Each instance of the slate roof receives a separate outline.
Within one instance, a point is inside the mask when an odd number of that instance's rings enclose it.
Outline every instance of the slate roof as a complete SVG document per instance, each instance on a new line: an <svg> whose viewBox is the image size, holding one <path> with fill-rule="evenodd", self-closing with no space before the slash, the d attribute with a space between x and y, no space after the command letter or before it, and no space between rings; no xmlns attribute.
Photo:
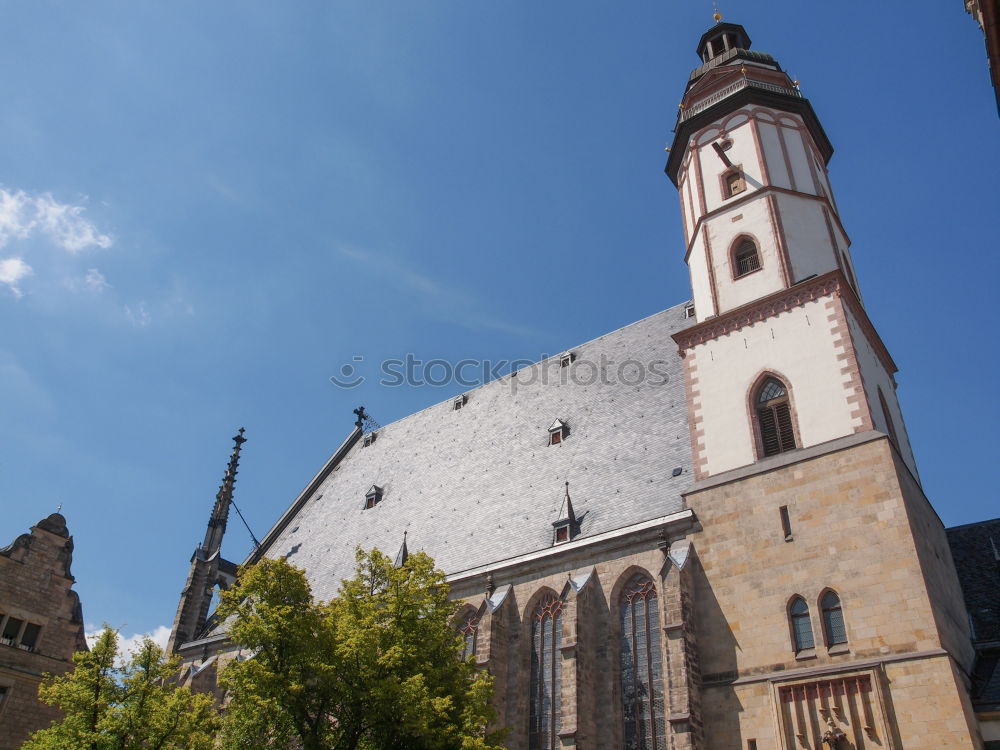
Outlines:
<svg viewBox="0 0 1000 750"><path fill-rule="evenodd" d="M946 529L946 532L974 632L973 641L1000 641L1000 518Z"/></svg>
<svg viewBox="0 0 1000 750"><path fill-rule="evenodd" d="M977 650L977 656L973 671L973 703L977 710L1000 710L1000 518L946 529L946 531L973 631L973 642Z"/></svg>
<svg viewBox="0 0 1000 750"><path fill-rule="evenodd" d="M550 547L567 480L579 528L577 540L683 510L682 494L692 483L690 441L681 361L671 335L692 323L681 304L572 349L576 359L565 369L557 356L468 392L464 407L454 410L456 396L379 429L376 440L367 448L358 440L267 547L266 556L283 557L305 569L318 599L335 597L341 579L353 575L355 546L376 547L393 557L402 544L405 530L409 551L426 550L449 575ZM568 424L569 435L560 445L549 445L548 429L556 418ZM364 510L365 494L375 484L384 491L376 507Z"/></svg>

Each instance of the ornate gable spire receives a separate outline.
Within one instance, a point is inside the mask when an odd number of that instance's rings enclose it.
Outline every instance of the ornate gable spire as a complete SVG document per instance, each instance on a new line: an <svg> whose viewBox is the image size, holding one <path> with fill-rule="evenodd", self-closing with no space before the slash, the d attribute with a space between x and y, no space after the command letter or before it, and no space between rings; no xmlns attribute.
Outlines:
<svg viewBox="0 0 1000 750"><path fill-rule="evenodd" d="M232 502L241 447L247 440L244 436L245 430L242 426L233 440L235 444L222 482L217 493L214 507L209 520L202 548L207 557L220 551L223 536L227 525L230 506Z"/></svg>

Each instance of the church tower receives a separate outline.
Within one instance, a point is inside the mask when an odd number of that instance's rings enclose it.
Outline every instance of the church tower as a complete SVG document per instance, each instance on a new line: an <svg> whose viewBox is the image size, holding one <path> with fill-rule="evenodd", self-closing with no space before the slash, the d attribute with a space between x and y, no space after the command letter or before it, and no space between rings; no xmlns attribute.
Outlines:
<svg viewBox="0 0 1000 750"><path fill-rule="evenodd" d="M923 493L896 395L893 361L866 312L827 168L833 149L810 102L773 57L752 49L747 29L719 18L696 46L701 63L688 78L665 171L679 190L695 323L672 336L683 360L695 482L684 498L701 527L690 537L702 566L693 596L701 676L701 718L706 748L899 748L980 747L967 692L971 655L956 575L942 525Z"/></svg>
<svg viewBox="0 0 1000 750"><path fill-rule="evenodd" d="M772 56L752 50L750 37L741 25L720 22L701 37L697 50L703 64L692 72L683 97L666 171L680 192L687 258L697 325L675 337L681 348L691 386L696 477L707 477L786 451L813 446L874 429L889 435L912 473L916 468L896 396L893 361L866 314L850 256L850 242L839 214L826 168L833 149L809 101Z"/></svg>
<svg viewBox="0 0 1000 750"><path fill-rule="evenodd" d="M244 436L245 429L241 428L233 438L234 446L221 486L218 491L203 541L192 554L189 571L174 620L167 648L167 654L176 652L178 646L196 639L205 630L215 587L227 588L235 582L237 565L221 557L221 546L227 523L234 490L241 447L247 440Z"/></svg>

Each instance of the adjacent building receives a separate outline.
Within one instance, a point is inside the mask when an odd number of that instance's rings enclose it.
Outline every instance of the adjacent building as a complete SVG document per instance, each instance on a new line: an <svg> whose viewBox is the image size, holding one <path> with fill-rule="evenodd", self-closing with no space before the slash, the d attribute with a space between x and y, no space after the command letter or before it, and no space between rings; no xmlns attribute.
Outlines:
<svg viewBox="0 0 1000 750"><path fill-rule="evenodd" d="M988 68L997 101L998 111L1000 111L1000 0L965 0L965 6L967 11L977 22L984 35Z"/></svg>
<svg viewBox="0 0 1000 750"><path fill-rule="evenodd" d="M6 547L0 549L0 750L17 750L32 731L48 726L62 715L58 710L37 700L37 690L43 674L61 674L73 668L72 656L75 651L87 649L80 599L72 587L74 580L71 571L73 540L68 531L65 518L58 512L40 521Z"/></svg>

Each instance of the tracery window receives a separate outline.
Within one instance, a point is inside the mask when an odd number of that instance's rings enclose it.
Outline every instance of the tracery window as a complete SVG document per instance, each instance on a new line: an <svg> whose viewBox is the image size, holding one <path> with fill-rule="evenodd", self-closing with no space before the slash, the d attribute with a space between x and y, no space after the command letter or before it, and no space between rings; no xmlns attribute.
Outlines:
<svg viewBox="0 0 1000 750"><path fill-rule="evenodd" d="M551 594L543 597L533 611L531 629L530 707L529 726L529 750L554 750L560 746L558 732L560 724L561 636L561 600Z"/></svg>
<svg viewBox="0 0 1000 750"><path fill-rule="evenodd" d="M808 606L803 598L796 596L789 606L789 616L795 652L813 649L815 645Z"/></svg>
<svg viewBox="0 0 1000 750"><path fill-rule="evenodd" d="M466 616L459 628L459 632L463 638L462 659L465 660L475 655L477 642L479 618L476 612L470 611Z"/></svg>
<svg viewBox="0 0 1000 750"><path fill-rule="evenodd" d="M822 597L820 601L825 642L828 647L847 643L847 637L840 598L834 591L828 590Z"/></svg>
<svg viewBox="0 0 1000 750"><path fill-rule="evenodd" d="M663 750L666 746L665 710L662 683L662 660L660 646L660 631L656 589L652 580L645 574L636 574L627 584L623 593L620 609L621 641L621 664L624 736L624 747L628 750Z"/></svg>
<svg viewBox="0 0 1000 750"><path fill-rule="evenodd" d="M755 401L761 449L764 457L795 449L796 446L787 391L784 385L774 377L767 379L759 389Z"/></svg>

